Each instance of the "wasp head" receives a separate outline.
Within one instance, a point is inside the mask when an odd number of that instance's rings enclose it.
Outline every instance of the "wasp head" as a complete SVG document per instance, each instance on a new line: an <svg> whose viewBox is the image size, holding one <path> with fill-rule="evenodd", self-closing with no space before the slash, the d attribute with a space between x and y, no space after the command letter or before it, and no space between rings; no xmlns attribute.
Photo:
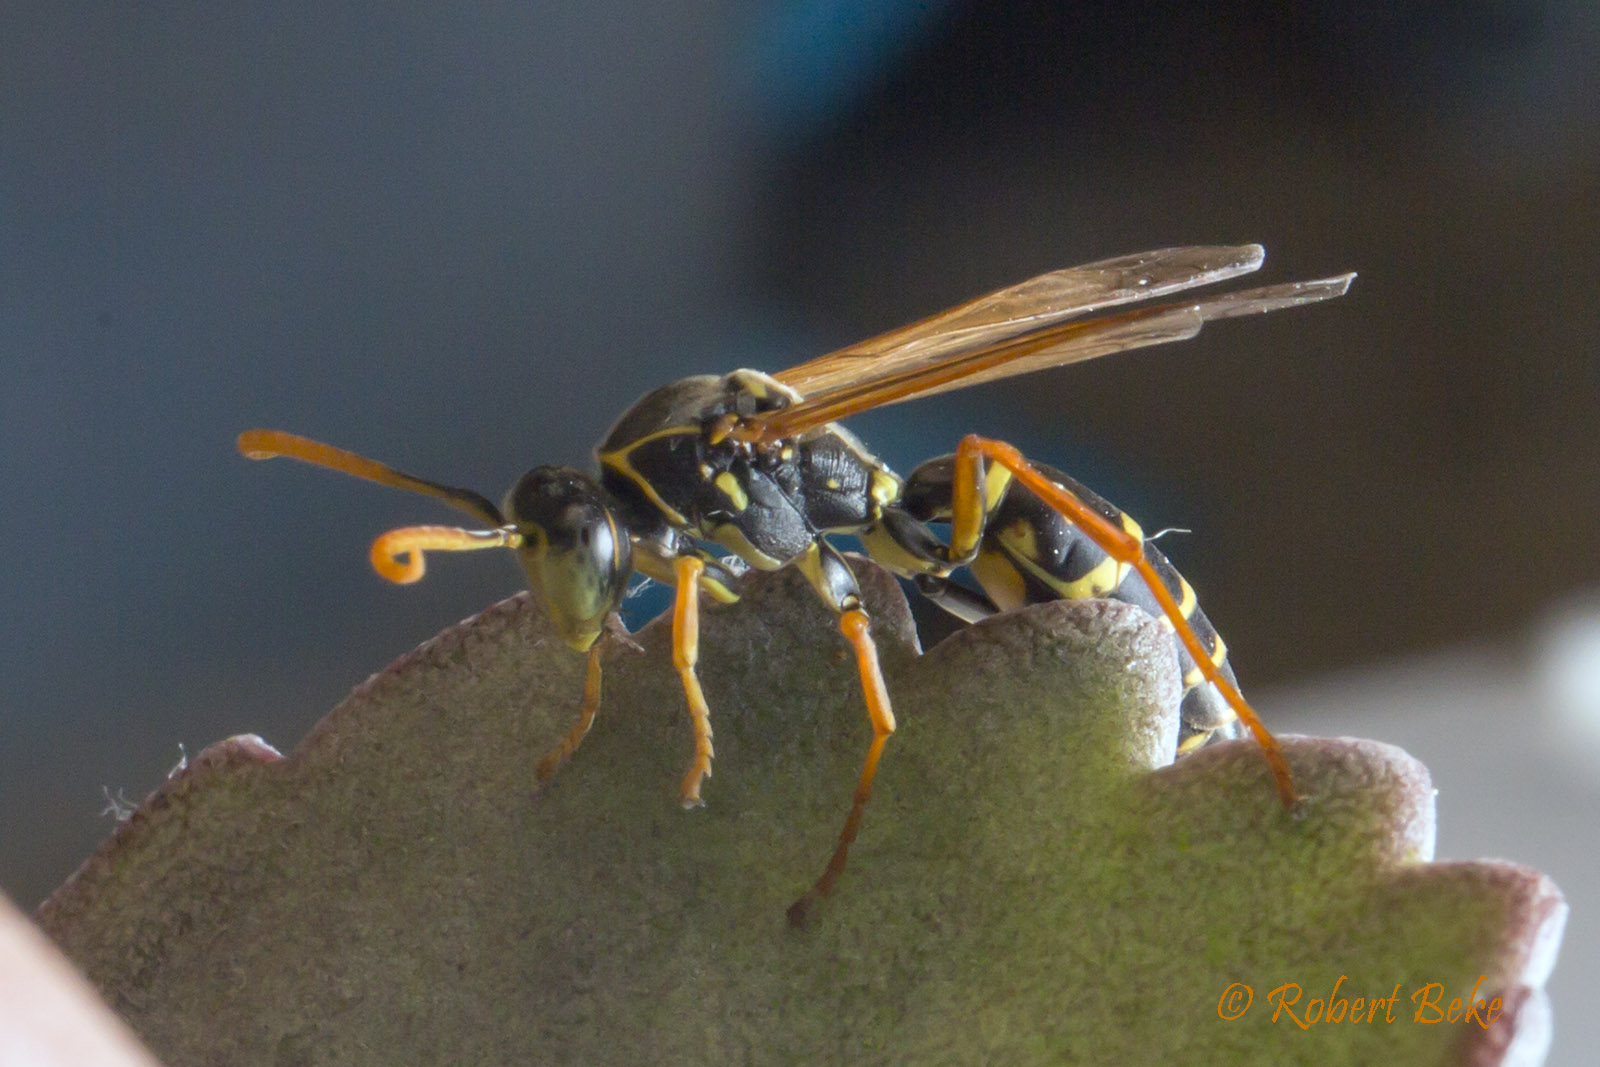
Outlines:
<svg viewBox="0 0 1600 1067"><path fill-rule="evenodd" d="M542 466L525 473L504 500L504 512L522 540L515 550L534 590L543 597L550 619L570 647L586 652L604 632L606 618L621 606L632 571L631 545L627 532L613 514L606 492L588 476L571 468Z"/></svg>

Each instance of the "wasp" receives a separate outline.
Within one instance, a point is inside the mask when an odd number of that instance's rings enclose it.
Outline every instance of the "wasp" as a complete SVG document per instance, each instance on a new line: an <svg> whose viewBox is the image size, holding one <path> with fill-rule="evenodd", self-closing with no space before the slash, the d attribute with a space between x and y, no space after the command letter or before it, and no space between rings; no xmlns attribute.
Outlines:
<svg viewBox="0 0 1600 1067"><path fill-rule="evenodd" d="M289 457L444 501L471 516L482 528L419 525L385 532L371 546L371 565L396 584L420 580L427 552L502 548L514 551L557 632L588 664L575 723L535 767L541 783L572 757L594 721L601 701L601 637L621 627L617 612L636 573L674 587L671 650L687 703L694 752L679 789L684 807L699 806L714 756L711 717L697 674L699 600L737 601L741 571L726 554L758 570L798 569L834 615L854 655L872 735L838 842L822 874L788 911L797 926L844 872L895 719L856 579L831 537L855 534L870 556L955 615L969 620L1041 600L1110 596L1146 606L1172 634L1184 673L1180 750L1247 728L1261 747L1284 805L1299 801L1281 748L1239 691L1221 638L1199 610L1194 591L1127 515L1060 472L1028 460L1012 445L975 435L902 479L839 422L874 408L1127 350L1191 338L1209 321L1277 310L1344 295L1355 274L1168 300L1162 298L1256 271L1265 257L1260 245L1174 247L1052 271L772 375L749 369L684 378L648 393L621 416L597 448L598 474L557 466L534 467L515 484L499 506L475 492L419 478L344 450L284 432L255 428L240 435L238 447L249 458ZM951 580L963 568L979 589Z"/></svg>

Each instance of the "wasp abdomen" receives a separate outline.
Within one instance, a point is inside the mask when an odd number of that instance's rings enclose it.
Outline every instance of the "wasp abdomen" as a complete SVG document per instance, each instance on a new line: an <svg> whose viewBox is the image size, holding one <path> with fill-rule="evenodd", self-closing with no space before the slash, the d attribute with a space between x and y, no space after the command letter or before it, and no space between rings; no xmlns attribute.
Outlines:
<svg viewBox="0 0 1600 1067"><path fill-rule="evenodd" d="M1143 580L1127 565L1118 563L1058 511L1012 480L1006 470L990 468L985 484L987 516L977 555L968 566L984 592L1000 611L1058 599L1112 598L1136 605L1152 613L1169 633L1174 629ZM1188 752L1214 737L1235 737L1236 715L1220 692L1204 678L1191 655L1174 634L1183 682L1179 752ZM1194 590L1159 549L1145 542L1144 553L1212 661L1231 684L1235 682L1224 642L1200 607ZM940 457L917 468L907 480L905 499L911 512L924 521L949 519L952 457ZM1140 526L1118 508L1058 470L1035 463L1036 469L1142 542Z"/></svg>

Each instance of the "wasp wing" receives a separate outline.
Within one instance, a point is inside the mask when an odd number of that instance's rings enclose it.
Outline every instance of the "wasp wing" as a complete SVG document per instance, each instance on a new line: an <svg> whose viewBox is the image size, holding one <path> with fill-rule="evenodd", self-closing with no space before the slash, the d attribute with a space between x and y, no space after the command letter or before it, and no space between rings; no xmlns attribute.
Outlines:
<svg viewBox="0 0 1600 1067"><path fill-rule="evenodd" d="M1044 274L966 302L932 316L787 369L774 376L806 396L823 393L843 385L933 364L957 352L969 351L1113 306L1158 297L1185 289L1219 282L1259 269L1265 255L1260 245L1175 247L1113 258Z"/></svg>
<svg viewBox="0 0 1600 1067"><path fill-rule="evenodd" d="M973 353L973 362L988 364L949 382L932 382L897 400L907 400L1060 366L1118 352L1193 337L1206 322L1269 312L1344 296L1356 275L1352 272L1324 279L1287 283L1221 294L1190 303L1174 303L1076 324L1085 327L1107 325L1078 334L1068 331L1053 340L1035 335L1019 339L1019 346L1031 351L1008 352L1003 360L994 352L986 360Z"/></svg>
<svg viewBox="0 0 1600 1067"><path fill-rule="evenodd" d="M775 440L878 407L1145 346L1187 339L1198 333L1207 321L1257 314L1343 296L1356 275L1349 273L1324 279L1289 283L1217 295L1203 299L1141 307L1110 315L1056 323L973 348L957 348L936 361L867 368L865 375L815 394L753 422L760 440Z"/></svg>

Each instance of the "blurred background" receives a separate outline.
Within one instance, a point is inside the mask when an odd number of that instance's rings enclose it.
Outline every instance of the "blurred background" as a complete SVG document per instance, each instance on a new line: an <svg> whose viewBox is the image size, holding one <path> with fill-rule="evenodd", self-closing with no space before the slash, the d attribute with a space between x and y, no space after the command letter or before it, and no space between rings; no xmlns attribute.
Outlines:
<svg viewBox="0 0 1600 1067"><path fill-rule="evenodd" d="M1261 241L1269 251L1263 282L1359 270L1351 296L1332 304L1213 327L1200 339L868 415L855 428L902 472L975 429L1070 471L1156 528L1192 529L1163 541L1228 639L1241 679L1278 729L1389 739L1429 762L1439 786L1441 857L1511 856L1554 875L1575 907L1556 978L1557 1064L1600 1042L1600 932L1594 816L1600 804L1600 290L1600 8L1587 0L1510 0L1179 4L817 0L436 4L114 5L0 3L0 591L0 886L27 908L62 880L112 828L102 788L138 799L188 750L249 730L286 750L353 685L426 637L521 586L510 557L441 558L419 587L385 587L364 563L369 539L384 528L453 516L424 501L288 463L252 466L233 451L236 432L256 424L293 429L495 497L535 462L583 463L611 420L645 389L688 373L780 367L1044 270L1166 244Z"/></svg>

